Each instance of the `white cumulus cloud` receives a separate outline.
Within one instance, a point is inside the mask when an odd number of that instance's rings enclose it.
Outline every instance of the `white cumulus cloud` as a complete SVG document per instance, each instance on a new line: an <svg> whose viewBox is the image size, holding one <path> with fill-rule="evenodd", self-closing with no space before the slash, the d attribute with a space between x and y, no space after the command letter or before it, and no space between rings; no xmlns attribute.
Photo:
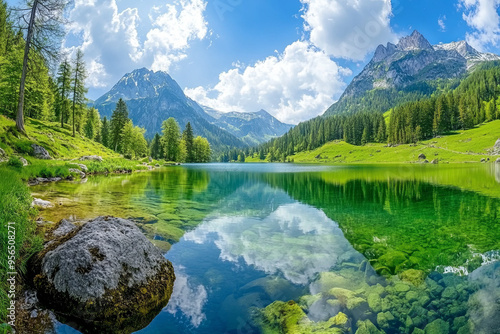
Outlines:
<svg viewBox="0 0 500 334"><path fill-rule="evenodd" d="M498 8L500 4L500 0L459 0L459 8L463 8L463 18L470 27L474 29L474 31L467 34L466 39L471 45L481 51L487 51L489 46L497 47L500 40L500 17L498 13Z"/></svg>
<svg viewBox="0 0 500 334"><path fill-rule="evenodd" d="M168 71L173 64L185 58L191 41L196 40L202 40L207 36L208 30L204 15L206 4L206 0L177 0L170 4L153 6L149 13L141 13L139 8L127 8L120 12L116 0L76 0L69 14L69 19L71 23L67 28L68 32L65 43L67 52L72 53L79 46L85 54L89 76L87 83L92 87L104 87L115 82L127 71L141 67L147 67L156 70ZM140 33L139 25L144 26L151 26L150 30Z"/></svg>
<svg viewBox="0 0 500 334"><path fill-rule="evenodd" d="M326 54L306 41L297 41L286 47L282 54L274 55L245 68L239 66L220 74L218 83L212 88L199 87L192 89L185 89L186 94L201 104L224 112L233 111L257 111L261 109L266 110L282 121L295 124L319 115L334 102L334 96L339 95L345 87L343 77L352 74L349 69L341 67Z"/></svg>
<svg viewBox="0 0 500 334"><path fill-rule="evenodd" d="M309 32L312 43L333 57L354 60L362 60L380 44L395 41L396 37L391 28L390 23L392 12L391 0L300 0L304 5L302 17L305 21L305 30Z"/></svg>

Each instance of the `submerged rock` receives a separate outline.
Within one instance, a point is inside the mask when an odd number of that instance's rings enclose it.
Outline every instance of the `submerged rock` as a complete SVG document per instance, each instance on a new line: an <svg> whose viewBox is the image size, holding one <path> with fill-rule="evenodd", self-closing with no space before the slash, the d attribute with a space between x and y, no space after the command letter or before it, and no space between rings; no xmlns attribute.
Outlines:
<svg viewBox="0 0 500 334"><path fill-rule="evenodd" d="M52 159L50 155L46 149L38 145L34 144L30 145L33 149L33 154L35 158L41 159L48 160Z"/></svg>
<svg viewBox="0 0 500 334"><path fill-rule="evenodd" d="M118 333L135 331L147 325L168 302L171 295L175 277L172 264L164 258L159 250L153 246L133 223L127 220L110 217L100 217L76 228L64 222L60 223L56 231L67 233L55 240L34 258L34 284L41 302L55 310L57 314L75 323L77 328L84 333Z"/></svg>
<svg viewBox="0 0 500 334"><path fill-rule="evenodd" d="M45 209L54 207L54 206L51 202L36 198L33 198L32 207L35 207Z"/></svg>

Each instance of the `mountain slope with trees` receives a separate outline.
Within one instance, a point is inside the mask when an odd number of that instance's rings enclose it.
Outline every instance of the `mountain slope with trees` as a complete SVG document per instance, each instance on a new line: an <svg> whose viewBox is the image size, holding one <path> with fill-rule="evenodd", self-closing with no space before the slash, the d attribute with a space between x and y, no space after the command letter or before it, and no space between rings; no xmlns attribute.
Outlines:
<svg viewBox="0 0 500 334"><path fill-rule="evenodd" d="M383 143L396 144L413 143L449 133L453 131L470 129L482 123L499 119L500 89L500 61L490 59L500 59L497 55L479 53L464 42L454 43L434 47L417 32L401 41L397 46L379 47L373 59L347 89L340 101L327 111L324 115L300 124L281 137L270 141L254 149L240 151L247 156L258 156L260 160L277 161L286 161L299 152L312 151L332 141L342 140L349 144L360 146L369 143ZM391 64L399 62L398 73L390 66L381 68L386 60ZM377 89L373 89L373 85L381 79L386 80ZM451 68L460 68L459 72L447 73ZM239 156L240 152L233 152L229 154L232 158ZM388 111L389 121L382 114ZM404 67L406 61L413 65ZM419 78L427 78L422 82Z"/></svg>
<svg viewBox="0 0 500 334"><path fill-rule="evenodd" d="M206 120L202 115L203 111L196 103L185 96L182 90L178 85L167 73L150 71L144 68L127 74L107 93L95 101L94 106L101 114L109 119L118 100L122 99L127 103L130 119L137 125L143 127L146 131L146 137L152 139L155 133L161 132L163 121L171 117L176 119L182 129L190 122L196 134L207 138L215 151L219 151L231 147L243 148L247 145L233 135Z"/></svg>

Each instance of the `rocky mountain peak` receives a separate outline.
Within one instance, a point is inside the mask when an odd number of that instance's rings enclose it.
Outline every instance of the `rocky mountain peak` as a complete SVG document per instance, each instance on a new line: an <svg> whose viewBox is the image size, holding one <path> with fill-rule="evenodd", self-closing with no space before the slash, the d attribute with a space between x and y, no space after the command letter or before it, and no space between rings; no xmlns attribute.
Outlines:
<svg viewBox="0 0 500 334"><path fill-rule="evenodd" d="M97 104L101 104L105 102L115 102L119 99L129 100L145 98L150 98L158 96L162 92L166 90L178 97L183 97L183 91L173 79L165 72L159 71L155 72L146 68L140 68L124 75L108 93L98 99L95 103Z"/></svg>
<svg viewBox="0 0 500 334"><path fill-rule="evenodd" d="M432 50L433 48L429 41L419 32L416 29L410 36L402 38L399 42L397 46L399 50L403 51L424 50Z"/></svg>

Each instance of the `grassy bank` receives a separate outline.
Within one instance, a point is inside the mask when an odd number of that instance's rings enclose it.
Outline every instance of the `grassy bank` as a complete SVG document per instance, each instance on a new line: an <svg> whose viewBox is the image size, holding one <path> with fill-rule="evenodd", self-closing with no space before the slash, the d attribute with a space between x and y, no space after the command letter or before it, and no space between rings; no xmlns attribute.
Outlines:
<svg viewBox="0 0 500 334"><path fill-rule="evenodd" d="M36 226L34 219L37 213L31 206L32 199L26 183L21 180L21 174L17 170L0 165L0 253L1 255L0 260L1 274L0 283L3 287L0 291L0 323L5 322L8 303L6 273L13 270L9 266L8 259L9 233L8 223L12 222L15 229L15 269L19 274L17 277L17 287L21 287L22 278L26 271L26 264L30 256L41 249L42 245L42 239L36 235ZM14 230L10 227L11 235ZM5 330L0 329L0 333Z"/></svg>
<svg viewBox="0 0 500 334"><path fill-rule="evenodd" d="M8 305L10 301L8 297L7 272L13 271L8 262L9 250L9 224L15 227L15 271L19 273L17 277L17 289L23 289L23 277L26 272L26 264L30 257L42 248L42 238L37 235L35 220L38 212L31 207L32 199L27 181L40 177L45 178L61 177L66 178L71 175L70 168L80 168L75 164L83 164L88 168L87 174L100 174L118 172L128 172L149 169L143 164L149 160L133 161L125 159L118 154L100 144L78 134L74 138L69 127L61 128L59 123L46 122L30 119L26 119L26 128L28 136L19 133L16 129L14 121L0 115L0 147L5 153L4 157L0 156L0 260L1 271L0 284L0 325L0 334L7 332L5 325ZM34 157L32 143L41 146L47 150L53 159L49 160L41 160ZM80 156L101 156L104 161L79 161ZM28 165L22 166L21 158L27 159ZM76 178L80 173L75 173Z"/></svg>
<svg viewBox="0 0 500 334"><path fill-rule="evenodd" d="M419 161L418 156L423 153L429 162L437 158L440 162L460 163L479 162L484 159L496 160L500 155L492 156L491 151L496 141L500 136L500 119L473 129L454 133L443 137L421 142L416 145L400 145L396 147L388 147L384 144L368 144L364 146L354 146L341 141L331 142L317 149L299 153L288 158L298 163L410 163ZM248 158L246 162L262 162L257 158Z"/></svg>

